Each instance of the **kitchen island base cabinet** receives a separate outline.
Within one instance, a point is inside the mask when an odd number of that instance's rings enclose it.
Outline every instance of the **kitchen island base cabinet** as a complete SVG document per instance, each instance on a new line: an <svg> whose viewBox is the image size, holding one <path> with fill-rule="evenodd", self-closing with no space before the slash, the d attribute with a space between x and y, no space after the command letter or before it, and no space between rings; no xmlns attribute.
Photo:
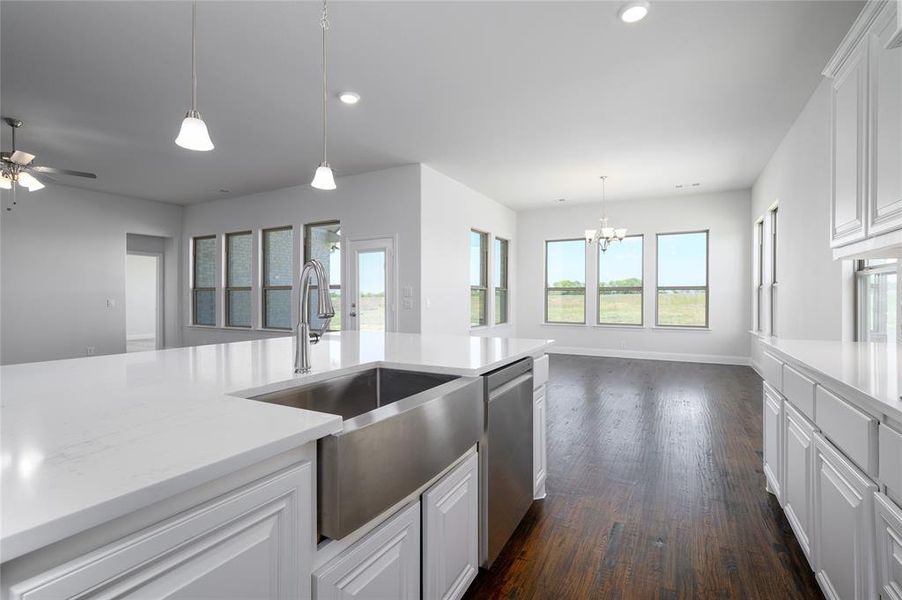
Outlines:
<svg viewBox="0 0 902 600"><path fill-rule="evenodd" d="M784 444L783 469L784 479L783 488L784 512L811 566L814 567L812 536L812 513L813 503L811 475L812 471L814 428L806 419L787 402L784 406L783 433L782 437Z"/></svg>
<svg viewBox="0 0 902 600"><path fill-rule="evenodd" d="M870 600L875 597L873 577L873 499L877 486L838 452L821 434L814 433L814 539L817 579L825 595L832 600Z"/></svg>
<svg viewBox="0 0 902 600"><path fill-rule="evenodd" d="M52 569L11 585L4 597L14 600L32 600L80 597L193 598L239 598L278 599L307 597L310 589L303 583L309 576L309 554L305 552L312 535L312 468L309 461L286 469L139 531Z"/></svg>
<svg viewBox="0 0 902 600"><path fill-rule="evenodd" d="M354 598L365 599L375 599L414 600L420 598L420 502L416 501L402 510L313 575L313 595L316 600L333 600Z"/></svg>
<svg viewBox="0 0 902 600"><path fill-rule="evenodd" d="M461 598L477 574L479 565L478 548L479 525L478 502L478 457L473 453L468 459L422 495L423 525L423 597L428 600L448 600Z"/></svg>
<svg viewBox="0 0 902 600"><path fill-rule="evenodd" d="M534 391L533 436L533 461L534 483L534 499L543 499L546 495L546 476L547 472L546 457L546 387L543 385Z"/></svg>
<svg viewBox="0 0 902 600"><path fill-rule="evenodd" d="M783 425L783 403L781 395L772 389L769 385L765 384L763 398L763 434L764 470L768 491L774 494L782 505L782 493L781 478L783 447L782 435Z"/></svg>
<svg viewBox="0 0 902 600"><path fill-rule="evenodd" d="M877 493L875 498L876 543L877 551L878 581L878 590L884 600L902 600L902 510L884 495Z"/></svg>

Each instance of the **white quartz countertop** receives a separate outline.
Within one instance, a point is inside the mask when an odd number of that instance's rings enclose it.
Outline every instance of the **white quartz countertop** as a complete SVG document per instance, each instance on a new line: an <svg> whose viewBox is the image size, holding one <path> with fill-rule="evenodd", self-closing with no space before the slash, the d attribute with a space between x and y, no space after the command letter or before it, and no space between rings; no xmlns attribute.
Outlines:
<svg viewBox="0 0 902 600"><path fill-rule="evenodd" d="M815 372L836 392L874 412L878 412L902 422L902 389L900 360L902 356L898 343L852 342L786 339L761 337L766 350L787 362L796 364Z"/></svg>
<svg viewBox="0 0 902 600"><path fill-rule="evenodd" d="M343 426L338 416L247 400L249 396L377 366L476 376L519 359L541 353L551 341L484 337L364 332L343 332L326 335L321 343L312 346L312 373L293 374L294 341L292 337L6 366L0 368L0 457L2 461L2 519L0 523L0 558L5 561L334 432Z"/></svg>

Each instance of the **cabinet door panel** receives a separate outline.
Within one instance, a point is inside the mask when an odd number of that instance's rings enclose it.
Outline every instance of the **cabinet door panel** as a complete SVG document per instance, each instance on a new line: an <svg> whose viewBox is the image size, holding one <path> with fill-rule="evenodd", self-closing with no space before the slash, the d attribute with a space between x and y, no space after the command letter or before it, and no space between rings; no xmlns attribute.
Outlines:
<svg viewBox="0 0 902 600"><path fill-rule="evenodd" d="M833 600L870 600L873 596L873 561L872 552L873 542L872 497L877 487L834 449L828 441L819 434L815 432L815 459L814 496L815 527L814 538L816 549L817 578L826 595Z"/></svg>
<svg viewBox="0 0 902 600"><path fill-rule="evenodd" d="M781 475L782 453L782 434L783 402L780 396L765 386L763 397L763 421L764 470L768 486L782 504Z"/></svg>
<svg viewBox="0 0 902 600"><path fill-rule="evenodd" d="M888 2L876 23L871 37L870 66L871 153L870 157L871 193L869 216L869 234L881 233L902 228L902 51L886 48L896 29L896 7L894 3Z"/></svg>
<svg viewBox="0 0 902 600"><path fill-rule="evenodd" d="M540 499L545 497L545 484L547 471L546 428L546 390L544 386L534 392L534 405L533 426L534 430L533 441L534 489L534 498Z"/></svg>
<svg viewBox="0 0 902 600"><path fill-rule="evenodd" d="M813 565L811 536L813 499L811 492L812 484L813 428L803 417L788 404L784 404L784 434L783 439L785 444L784 461L784 483L783 492L785 513L808 560Z"/></svg>
<svg viewBox="0 0 902 600"><path fill-rule="evenodd" d="M887 496L877 493L875 497L875 510L878 574L878 589L886 600L902 600L902 509L896 505Z"/></svg>
<svg viewBox="0 0 902 600"><path fill-rule="evenodd" d="M420 503L416 502L400 512L327 564L314 575L314 597L318 600L332 600L354 598L373 600L379 599L412 600L419 598L420 584Z"/></svg>
<svg viewBox="0 0 902 600"><path fill-rule="evenodd" d="M43 574L11 587L10 599L36 600L46 598L240 598L279 599L304 597L309 573L312 520L312 466L304 463L239 489Z"/></svg>
<svg viewBox="0 0 902 600"><path fill-rule="evenodd" d="M866 58L867 46L865 38L852 52L842 70L833 81L832 120L832 140L833 174L831 219L832 227L832 246L839 246L865 238L864 188L865 96L867 80Z"/></svg>
<svg viewBox="0 0 902 600"><path fill-rule="evenodd" d="M478 542L479 526L478 503L478 459L475 453L426 492L423 496L423 590L425 599L460 599L478 572Z"/></svg>

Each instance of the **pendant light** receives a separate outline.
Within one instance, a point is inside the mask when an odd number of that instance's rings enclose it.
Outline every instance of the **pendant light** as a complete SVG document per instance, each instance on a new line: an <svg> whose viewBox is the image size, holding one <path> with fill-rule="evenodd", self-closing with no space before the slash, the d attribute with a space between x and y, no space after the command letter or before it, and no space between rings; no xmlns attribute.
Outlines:
<svg viewBox="0 0 902 600"><path fill-rule="evenodd" d="M323 93L323 160L316 170L311 185L313 188L321 190L335 190L336 186L333 173L327 159L327 81L326 58L326 33L329 27L327 7L327 0L323 0L322 16L320 22L322 33L322 71Z"/></svg>
<svg viewBox="0 0 902 600"><path fill-rule="evenodd" d="M603 192L602 203L602 217L600 220L600 227L597 229L589 229L585 230L585 238L587 245L597 243L601 251L605 252L611 244L616 241L622 241L626 236L627 232L627 228L616 228L609 226L606 211L606 202L605 185L607 176L601 176Z"/></svg>
<svg viewBox="0 0 902 600"><path fill-rule="evenodd" d="M193 1L192 29L192 108L187 113L181 124L181 128L175 142L178 146L195 151L209 151L214 148L206 125L197 109L197 85L196 62L196 18L197 0Z"/></svg>

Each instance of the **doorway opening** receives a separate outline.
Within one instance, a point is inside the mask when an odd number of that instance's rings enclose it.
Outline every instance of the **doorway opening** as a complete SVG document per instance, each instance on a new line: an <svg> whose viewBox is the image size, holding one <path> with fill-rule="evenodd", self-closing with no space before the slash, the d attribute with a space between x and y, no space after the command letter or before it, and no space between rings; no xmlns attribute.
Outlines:
<svg viewBox="0 0 902 600"><path fill-rule="evenodd" d="M163 319L164 301L164 281L163 272L165 239L142 235L128 234L126 261L125 344L127 352L133 352L159 349L164 347Z"/></svg>

